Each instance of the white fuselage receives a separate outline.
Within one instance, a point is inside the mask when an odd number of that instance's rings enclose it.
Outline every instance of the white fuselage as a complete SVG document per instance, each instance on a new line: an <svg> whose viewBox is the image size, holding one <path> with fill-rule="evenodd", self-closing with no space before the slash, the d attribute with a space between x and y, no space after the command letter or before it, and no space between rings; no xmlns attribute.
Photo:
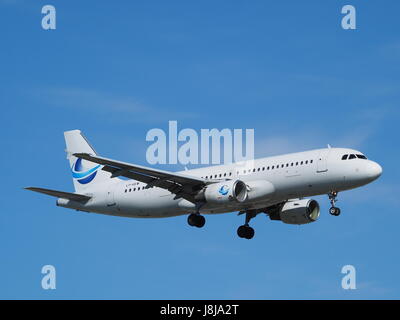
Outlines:
<svg viewBox="0 0 400 320"><path fill-rule="evenodd" d="M265 208L289 199L307 197L352 189L366 184L376 179L381 174L382 170L378 164L370 160L357 158L342 160L342 156L346 154L362 154L357 150L339 148L326 148L302 152L263 158L238 164L220 165L184 171L180 173L212 180L220 179L222 181L239 179L246 183L257 181L265 181L274 186L274 192L264 197L254 200L250 199L240 203L234 201L227 204L218 205L206 203L200 208L200 213L209 214ZM154 218L175 216L195 212L196 208L195 204L182 198L175 199L175 195L164 189L154 187L146 189L146 184L132 180L122 180L118 178L111 178L113 182L96 188L87 194L93 197L85 204L59 198L57 205L84 211L129 217L143 217Z"/></svg>

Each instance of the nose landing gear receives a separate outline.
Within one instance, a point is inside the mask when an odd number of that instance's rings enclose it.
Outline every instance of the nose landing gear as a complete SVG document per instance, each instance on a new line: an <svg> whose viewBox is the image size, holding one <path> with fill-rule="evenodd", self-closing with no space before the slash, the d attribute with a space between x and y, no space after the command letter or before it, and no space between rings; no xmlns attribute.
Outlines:
<svg viewBox="0 0 400 320"><path fill-rule="evenodd" d="M341 212L340 208L336 207L335 205L338 200L336 198L338 193L334 191L331 191L328 195L331 204L331 208L329 209L329 213L334 216L339 216Z"/></svg>

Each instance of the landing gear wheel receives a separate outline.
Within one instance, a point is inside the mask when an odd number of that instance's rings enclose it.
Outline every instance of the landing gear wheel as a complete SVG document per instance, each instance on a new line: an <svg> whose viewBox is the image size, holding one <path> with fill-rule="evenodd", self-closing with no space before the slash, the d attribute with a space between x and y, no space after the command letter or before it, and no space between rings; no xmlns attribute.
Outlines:
<svg viewBox="0 0 400 320"><path fill-rule="evenodd" d="M253 228L247 225L242 225L237 229L237 233L240 238L251 239L253 238L255 233Z"/></svg>
<svg viewBox="0 0 400 320"><path fill-rule="evenodd" d="M197 215L196 227L201 228L204 226L206 221L204 216L200 215Z"/></svg>
<svg viewBox="0 0 400 320"><path fill-rule="evenodd" d="M206 220L205 220L204 216L203 216L199 214L190 214L187 219L188 223L190 226L194 226L198 228L202 228L205 224Z"/></svg>
<svg viewBox="0 0 400 320"><path fill-rule="evenodd" d="M329 210L330 214L334 216L339 216L341 212L340 208L335 207L331 207Z"/></svg>

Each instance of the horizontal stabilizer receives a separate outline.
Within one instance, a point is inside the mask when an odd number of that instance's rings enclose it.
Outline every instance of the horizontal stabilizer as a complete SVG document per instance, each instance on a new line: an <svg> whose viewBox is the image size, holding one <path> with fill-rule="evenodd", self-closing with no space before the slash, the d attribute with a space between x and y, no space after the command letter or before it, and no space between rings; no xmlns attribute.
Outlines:
<svg viewBox="0 0 400 320"><path fill-rule="evenodd" d="M61 198L68 199L74 201L84 202L88 201L91 197L89 196L73 193L60 191L42 188L32 187L27 187L24 189L37 192L56 197Z"/></svg>

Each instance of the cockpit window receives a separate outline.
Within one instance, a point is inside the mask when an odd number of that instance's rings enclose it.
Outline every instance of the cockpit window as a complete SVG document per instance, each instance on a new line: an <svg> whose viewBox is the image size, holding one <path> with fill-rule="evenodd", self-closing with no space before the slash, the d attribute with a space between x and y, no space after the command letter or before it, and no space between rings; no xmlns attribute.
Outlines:
<svg viewBox="0 0 400 320"><path fill-rule="evenodd" d="M349 159L355 159L356 157L356 155L352 154L349 156Z"/></svg>
<svg viewBox="0 0 400 320"><path fill-rule="evenodd" d="M362 159L367 159L367 157L361 154L357 154L357 156L356 154L357 158Z"/></svg>
<svg viewBox="0 0 400 320"><path fill-rule="evenodd" d="M347 154L345 155L343 155L342 160L347 160L348 156Z"/></svg>

